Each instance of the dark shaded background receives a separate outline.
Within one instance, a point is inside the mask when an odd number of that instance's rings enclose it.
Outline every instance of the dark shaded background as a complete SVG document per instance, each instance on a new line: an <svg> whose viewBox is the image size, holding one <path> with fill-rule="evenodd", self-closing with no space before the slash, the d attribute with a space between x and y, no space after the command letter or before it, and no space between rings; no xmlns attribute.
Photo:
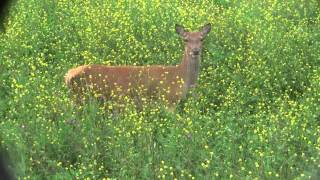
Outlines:
<svg viewBox="0 0 320 180"><path fill-rule="evenodd" d="M8 153L5 151L0 147L0 180L10 180L14 179L12 173L11 171L10 173L9 166L10 166L9 157Z"/></svg>
<svg viewBox="0 0 320 180"><path fill-rule="evenodd" d="M0 0L0 31L5 31L4 23L5 21L6 16L8 15L10 6L14 3L12 2L15 2L15 0Z"/></svg>
<svg viewBox="0 0 320 180"><path fill-rule="evenodd" d="M0 180L9 180L13 179L13 177L9 170L8 166L9 164L8 158L8 154L5 151L4 152L0 146ZM13 1L7 0L1 0L0 3L0 31L5 31L4 23L5 19L9 12L9 8L12 4Z"/></svg>

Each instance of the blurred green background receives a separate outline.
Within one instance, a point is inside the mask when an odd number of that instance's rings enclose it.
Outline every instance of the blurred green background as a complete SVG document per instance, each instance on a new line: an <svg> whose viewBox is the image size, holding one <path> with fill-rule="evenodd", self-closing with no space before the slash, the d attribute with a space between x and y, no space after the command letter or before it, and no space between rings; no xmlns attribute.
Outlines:
<svg viewBox="0 0 320 180"><path fill-rule="evenodd" d="M320 5L318 0L264 0L241 1L237 0L170 1L150 0L107 1L97 0L30 0L26 1L18 0L9 10L5 23L6 32L0 33L0 138L1 146L6 148L13 163L12 167L17 177L29 179L165 179L315 179L320 177ZM63 78L68 69L85 64L134 65L162 64L169 65L180 63L183 53L183 42L175 32L174 24L180 24L193 31L207 23L212 23L212 30L205 40L198 88L194 90L197 96L191 96L179 105L175 113L170 113L160 108L150 108L143 112L128 108L115 118L93 102L79 108L75 107L63 82Z"/></svg>

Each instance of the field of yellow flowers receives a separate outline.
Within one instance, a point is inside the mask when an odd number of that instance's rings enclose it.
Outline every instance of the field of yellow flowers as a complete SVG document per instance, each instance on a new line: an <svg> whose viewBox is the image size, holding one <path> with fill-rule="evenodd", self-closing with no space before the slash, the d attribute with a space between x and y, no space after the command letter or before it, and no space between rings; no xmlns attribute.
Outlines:
<svg viewBox="0 0 320 180"><path fill-rule="evenodd" d="M22 179L190 179L320 179L320 4L318 0L258 0L246 1L236 0L190 1L130 0L126 1L100 0L31 0L25 1L19 0L11 8L5 23L6 32L0 32L0 145L9 155L14 174ZM93 102L77 107L70 97L70 93L64 84L63 78L68 69L84 64L139 65L159 64L170 65L180 63L183 52L183 42L174 29L176 22L194 31L206 23L212 23L212 30L205 40L198 86L185 101L181 102L174 113L168 112L161 105L153 106L141 112L129 105L117 116ZM111 109L113 103L107 102Z"/></svg>

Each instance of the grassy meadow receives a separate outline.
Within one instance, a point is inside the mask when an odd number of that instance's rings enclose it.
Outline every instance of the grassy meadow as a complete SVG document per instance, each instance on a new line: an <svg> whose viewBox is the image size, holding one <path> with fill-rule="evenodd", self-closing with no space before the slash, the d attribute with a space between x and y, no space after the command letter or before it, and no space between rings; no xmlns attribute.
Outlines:
<svg viewBox="0 0 320 180"><path fill-rule="evenodd" d="M8 152L14 174L21 179L320 179L320 4L318 0L253 0L249 1L233 0L174 1L144 0L115 1L111 0L18 0L11 8L5 23L5 32L0 32L0 146ZM180 24L193 31L207 23L212 23L212 30L204 41L200 74L197 88L191 92L187 99L180 103L175 112L167 112L162 104L156 102L141 113L128 103L116 117L111 111L116 103L106 102L107 109L92 101L83 106L76 106L70 97L70 93L64 83L63 78L68 69L85 64L132 65L149 65L154 64L173 65L181 62L184 46L183 41L175 32L175 24Z"/></svg>

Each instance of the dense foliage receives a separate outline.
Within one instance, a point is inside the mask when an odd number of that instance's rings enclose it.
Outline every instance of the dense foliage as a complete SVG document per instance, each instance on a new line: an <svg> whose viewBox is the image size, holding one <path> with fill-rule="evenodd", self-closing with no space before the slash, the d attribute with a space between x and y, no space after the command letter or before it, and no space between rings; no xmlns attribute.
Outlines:
<svg viewBox="0 0 320 180"><path fill-rule="evenodd" d="M0 142L9 152L15 174L19 177L35 179L111 178L122 179L148 179L152 178L185 179L246 179L265 179L320 178L320 3L316 0L292 0L284 1L270 0L234 1L222 0L194 2L190 1L169 1L165 3L158 0L147 1L57 0L29 0L17 2L11 9L5 25L7 31L0 33ZM180 104L175 113L168 112L161 106L147 108L143 113L129 107L116 116L93 102L81 107L75 106L63 81L63 77L69 68L84 64L136 65L159 64L170 65L179 63L183 53L183 42L175 32L174 25L178 22L193 31L209 21L212 25L212 30L205 41L200 74L199 85L184 102Z"/></svg>

